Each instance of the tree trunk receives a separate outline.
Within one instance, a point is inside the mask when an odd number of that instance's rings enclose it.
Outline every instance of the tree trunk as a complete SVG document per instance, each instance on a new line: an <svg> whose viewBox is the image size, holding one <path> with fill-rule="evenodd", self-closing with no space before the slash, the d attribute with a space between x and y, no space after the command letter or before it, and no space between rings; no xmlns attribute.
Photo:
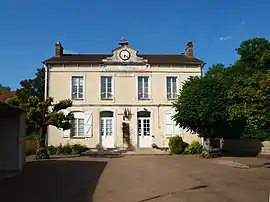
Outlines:
<svg viewBox="0 0 270 202"><path fill-rule="evenodd" d="M49 159L49 155L46 147L46 135L47 131L45 127L41 127L40 130L40 135L38 141L37 149L36 154L36 159Z"/></svg>
<svg viewBox="0 0 270 202"><path fill-rule="evenodd" d="M212 147L211 142L212 138L204 138L203 147L203 155L210 156L212 149Z"/></svg>

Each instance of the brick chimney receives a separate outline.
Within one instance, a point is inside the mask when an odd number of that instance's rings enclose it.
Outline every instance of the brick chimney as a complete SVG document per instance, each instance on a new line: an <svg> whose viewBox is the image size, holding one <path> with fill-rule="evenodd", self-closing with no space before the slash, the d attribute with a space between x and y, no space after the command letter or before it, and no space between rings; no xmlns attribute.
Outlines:
<svg viewBox="0 0 270 202"><path fill-rule="evenodd" d="M58 41L55 46L55 56L59 56L63 55L63 52L64 48L62 46L60 41Z"/></svg>
<svg viewBox="0 0 270 202"><path fill-rule="evenodd" d="M187 44L186 51L186 56L189 57L194 57L193 43L192 42L188 42Z"/></svg>

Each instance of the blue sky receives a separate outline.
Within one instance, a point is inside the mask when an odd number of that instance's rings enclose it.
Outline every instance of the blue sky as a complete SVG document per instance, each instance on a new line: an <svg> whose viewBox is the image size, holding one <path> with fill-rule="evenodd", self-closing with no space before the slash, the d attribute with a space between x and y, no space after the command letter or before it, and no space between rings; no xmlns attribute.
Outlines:
<svg viewBox="0 0 270 202"><path fill-rule="evenodd" d="M265 37L269 39L270 31L269 21L270 17L268 10L270 4L269 0L246 1L242 0L229 1L199 0L186 1L174 0L147 0L114 0L79 0L75 1L57 0L1 0L0 5L0 62L1 73L0 78L1 84L10 86L14 89L19 87L19 80L33 77L37 67L42 67L41 62L54 54L54 44L60 39L66 51L78 53L110 53L112 49L118 46L118 40L123 37L129 41L131 46L138 49L140 53L179 53L184 52L186 43L190 40L194 42L195 56L207 62L206 69L213 63L220 63L229 64L234 62L238 57L234 50L244 40L254 37Z"/></svg>

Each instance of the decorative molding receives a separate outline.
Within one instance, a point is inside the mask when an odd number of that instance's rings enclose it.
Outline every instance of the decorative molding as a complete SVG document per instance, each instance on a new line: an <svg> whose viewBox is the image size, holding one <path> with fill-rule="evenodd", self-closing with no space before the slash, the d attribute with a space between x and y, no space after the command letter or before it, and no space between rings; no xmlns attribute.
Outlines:
<svg viewBox="0 0 270 202"><path fill-rule="evenodd" d="M80 104L75 104L71 107L87 107L85 106L90 107L109 107L107 108L111 109L111 107L142 107L140 108L147 107L172 107L173 105L169 103L159 104L137 104L139 103L131 104L123 104L109 103L95 104L91 104L84 103Z"/></svg>
<svg viewBox="0 0 270 202"><path fill-rule="evenodd" d="M125 46L117 48L112 51L113 55L102 60L103 64L138 64L147 64L148 62L148 60L143 58L144 57L140 57L136 54L139 52L137 50L128 46ZM123 51L127 51L130 55L130 57L126 60L121 59L120 54Z"/></svg>
<svg viewBox="0 0 270 202"><path fill-rule="evenodd" d="M123 65L123 64L121 65L105 65L99 70L104 71L111 71L115 72L132 71L134 72L139 71L145 71L151 68L149 67L151 66L145 65L125 65L127 64Z"/></svg>
<svg viewBox="0 0 270 202"><path fill-rule="evenodd" d="M134 73L126 72L122 72L118 73L115 73L115 76L118 77L133 77L136 75Z"/></svg>

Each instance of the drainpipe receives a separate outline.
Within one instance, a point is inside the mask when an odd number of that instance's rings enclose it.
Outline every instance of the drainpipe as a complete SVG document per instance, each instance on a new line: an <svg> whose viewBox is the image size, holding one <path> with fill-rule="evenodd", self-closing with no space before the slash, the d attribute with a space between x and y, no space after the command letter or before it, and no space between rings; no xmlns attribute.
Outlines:
<svg viewBox="0 0 270 202"><path fill-rule="evenodd" d="M48 68L45 63L43 66L45 70L45 83L44 96L44 100L46 100L48 96Z"/></svg>
<svg viewBox="0 0 270 202"><path fill-rule="evenodd" d="M160 129L161 128L160 125L160 108L161 104L159 104L157 105L158 113L158 128Z"/></svg>
<svg viewBox="0 0 270 202"><path fill-rule="evenodd" d="M202 63L200 66L201 70L201 77L205 76L204 75L203 69L206 63Z"/></svg>
<svg viewBox="0 0 270 202"><path fill-rule="evenodd" d="M44 100L46 100L48 96L48 68L45 63L43 66L45 70L45 79L44 94ZM48 126L46 129L46 132L45 145L49 146L48 145Z"/></svg>

